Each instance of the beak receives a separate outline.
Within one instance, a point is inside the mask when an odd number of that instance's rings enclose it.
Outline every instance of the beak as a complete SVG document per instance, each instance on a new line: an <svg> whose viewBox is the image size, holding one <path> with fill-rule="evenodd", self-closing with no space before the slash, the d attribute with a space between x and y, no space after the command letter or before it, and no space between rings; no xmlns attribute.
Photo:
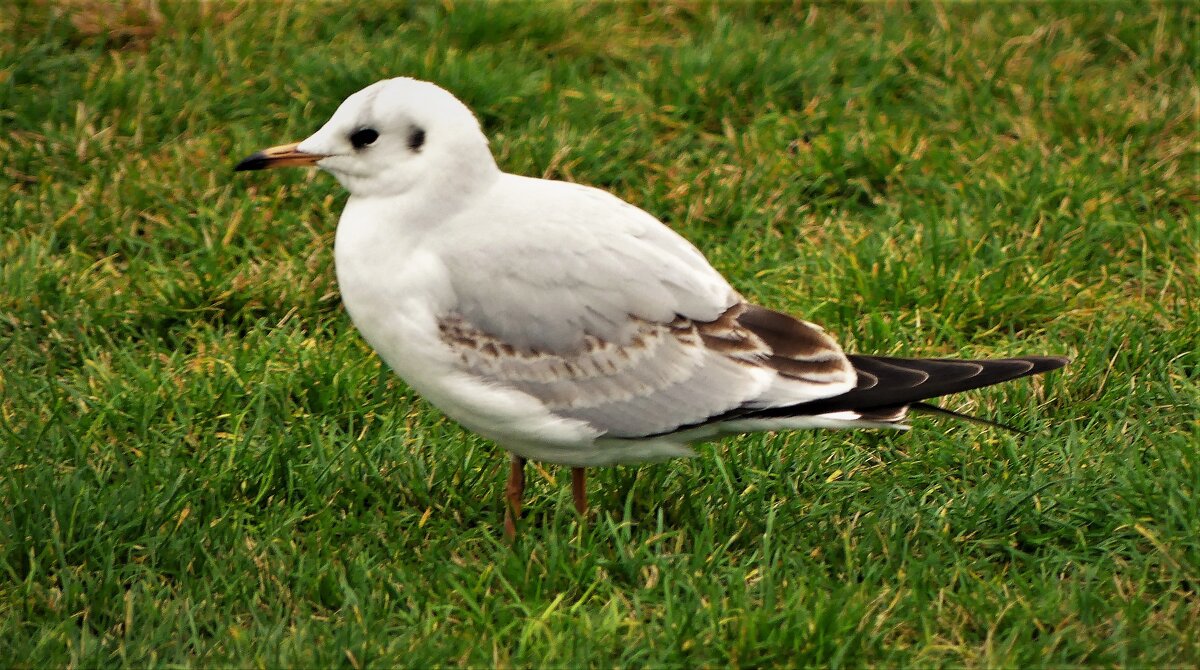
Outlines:
<svg viewBox="0 0 1200 670"><path fill-rule="evenodd" d="M258 170L271 168L291 166L313 166L326 155L306 153L297 150L298 142L269 148L253 154L240 162L234 167L234 171Z"/></svg>

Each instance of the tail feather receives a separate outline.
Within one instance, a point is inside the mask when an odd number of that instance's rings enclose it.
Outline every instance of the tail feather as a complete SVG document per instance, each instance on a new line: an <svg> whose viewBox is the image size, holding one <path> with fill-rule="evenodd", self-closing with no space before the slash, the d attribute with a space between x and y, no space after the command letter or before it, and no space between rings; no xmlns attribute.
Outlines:
<svg viewBox="0 0 1200 670"><path fill-rule="evenodd" d="M1030 435L1027 431L1022 430L1006 424L976 416L951 410L930 403L922 402L911 404L910 410L946 416L973 423L990 427L999 428L1023 436Z"/></svg>

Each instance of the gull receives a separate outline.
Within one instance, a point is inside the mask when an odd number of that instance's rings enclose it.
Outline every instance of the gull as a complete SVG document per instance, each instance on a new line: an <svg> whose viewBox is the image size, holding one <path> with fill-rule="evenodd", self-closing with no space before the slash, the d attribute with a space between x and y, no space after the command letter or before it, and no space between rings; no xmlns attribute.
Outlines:
<svg viewBox="0 0 1200 670"><path fill-rule="evenodd" d="M585 467L640 463L694 455L692 444L731 434L813 428L905 428L909 409L974 418L930 404L929 399L1057 369L1069 361L1059 356L1028 356L988 360L912 359L847 353L818 325L747 301L713 268L698 249L652 215L603 190L583 185L505 173L497 166L479 122L463 102L433 83L402 77L377 82L347 98L324 125L304 141L260 150L236 165L236 171L315 165L331 174L351 193L336 228L334 256L337 280L345 309L356 328L387 365L428 401L462 425L496 442L512 454L506 496L505 533L514 536L523 498L526 459L572 467L572 496L579 514L586 514Z"/></svg>

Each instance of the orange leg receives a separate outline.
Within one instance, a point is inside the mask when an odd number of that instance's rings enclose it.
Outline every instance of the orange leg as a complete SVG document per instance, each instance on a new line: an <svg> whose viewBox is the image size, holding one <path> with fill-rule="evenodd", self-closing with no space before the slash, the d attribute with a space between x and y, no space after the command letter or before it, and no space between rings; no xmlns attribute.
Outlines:
<svg viewBox="0 0 1200 670"><path fill-rule="evenodd" d="M516 532L516 520L521 513L525 483L524 469L526 462L525 458L512 454L510 473L506 488L506 507L504 523L505 536L511 539L515 538Z"/></svg>
<svg viewBox="0 0 1200 670"><path fill-rule="evenodd" d="M572 491L575 507L579 514L585 515L587 511L586 486L586 473L583 467L572 467Z"/></svg>

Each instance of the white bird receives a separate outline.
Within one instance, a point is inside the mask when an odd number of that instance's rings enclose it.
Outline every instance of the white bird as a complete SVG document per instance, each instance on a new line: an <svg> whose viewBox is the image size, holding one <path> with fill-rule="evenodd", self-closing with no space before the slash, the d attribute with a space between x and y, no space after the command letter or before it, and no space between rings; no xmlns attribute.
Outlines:
<svg viewBox="0 0 1200 670"><path fill-rule="evenodd" d="M431 83L399 77L375 83L347 98L323 127L302 142L265 149L238 163L236 171L314 164L332 174L351 193L335 232L335 264L342 300L353 323L384 361L413 388L454 420L505 447L512 455L505 529L512 536L522 499L526 458L572 466L575 507L585 512L584 467L646 462L694 454L689 444L727 434L802 428L908 427L902 423L909 408L953 414L922 401L1061 367L1066 358L1038 356L996 360L903 359L847 354L817 325L745 301L695 247L650 214L600 189L501 172L473 113L449 92Z"/></svg>

